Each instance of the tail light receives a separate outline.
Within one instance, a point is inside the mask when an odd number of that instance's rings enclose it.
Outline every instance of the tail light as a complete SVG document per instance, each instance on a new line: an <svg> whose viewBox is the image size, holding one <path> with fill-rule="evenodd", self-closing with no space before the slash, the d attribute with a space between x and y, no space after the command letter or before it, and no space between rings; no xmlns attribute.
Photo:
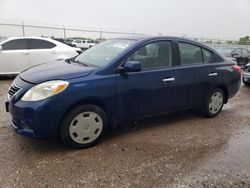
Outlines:
<svg viewBox="0 0 250 188"><path fill-rule="evenodd" d="M242 72L241 67L237 65L233 65L232 68L232 70L240 73Z"/></svg>

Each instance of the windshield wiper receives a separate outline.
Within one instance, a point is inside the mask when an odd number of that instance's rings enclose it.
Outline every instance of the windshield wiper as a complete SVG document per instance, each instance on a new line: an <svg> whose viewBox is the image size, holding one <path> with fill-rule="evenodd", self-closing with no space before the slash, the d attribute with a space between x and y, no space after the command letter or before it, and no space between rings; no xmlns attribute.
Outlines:
<svg viewBox="0 0 250 188"><path fill-rule="evenodd" d="M82 62L78 60L74 60L73 62L81 65L88 66L88 64L84 62Z"/></svg>
<svg viewBox="0 0 250 188"><path fill-rule="evenodd" d="M66 59L65 61L70 64L72 63L76 63L76 64L84 66L88 66L88 64L82 62L77 60L74 59L76 58L68 58L70 59Z"/></svg>
<svg viewBox="0 0 250 188"><path fill-rule="evenodd" d="M99 66L85 62L83 62L78 60L74 60L77 58L72 58L64 60L68 63L74 63L88 67L87 66L95 67L99 67Z"/></svg>

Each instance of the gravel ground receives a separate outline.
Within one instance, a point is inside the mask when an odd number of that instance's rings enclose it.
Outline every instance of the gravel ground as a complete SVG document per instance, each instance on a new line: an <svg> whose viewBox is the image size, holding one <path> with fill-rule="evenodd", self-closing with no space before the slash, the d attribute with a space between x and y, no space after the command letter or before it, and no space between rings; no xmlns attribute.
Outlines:
<svg viewBox="0 0 250 188"><path fill-rule="evenodd" d="M0 79L0 187L245 187L250 188L250 87L243 86L237 96L230 100L218 117L211 119L202 118L197 112L192 111L173 114L141 121L137 125L127 124L110 132L97 146L88 149L76 150L64 147L60 141L52 141L36 140L24 137L15 133L12 128L9 121L9 115L5 112L4 105L7 89L12 81Z"/></svg>

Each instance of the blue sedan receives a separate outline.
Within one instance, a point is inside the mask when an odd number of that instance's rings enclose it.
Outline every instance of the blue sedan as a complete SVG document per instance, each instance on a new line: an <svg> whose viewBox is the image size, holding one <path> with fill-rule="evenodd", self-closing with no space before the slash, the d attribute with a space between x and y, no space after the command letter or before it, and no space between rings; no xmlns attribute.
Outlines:
<svg viewBox="0 0 250 188"><path fill-rule="evenodd" d="M214 117L221 111L224 104L237 93L241 84L241 70L234 61L226 59L218 54L212 49L202 44L184 38L158 36L160 37L145 37L123 38L108 40L97 45L72 59L60 60L33 67L21 73L13 82L8 92L8 100L6 104L6 110L11 113L13 127L18 133L28 136L42 138L54 138L59 136L66 145L77 148L84 148L96 144L108 128L116 126L119 122L188 109L199 108L206 117Z"/></svg>

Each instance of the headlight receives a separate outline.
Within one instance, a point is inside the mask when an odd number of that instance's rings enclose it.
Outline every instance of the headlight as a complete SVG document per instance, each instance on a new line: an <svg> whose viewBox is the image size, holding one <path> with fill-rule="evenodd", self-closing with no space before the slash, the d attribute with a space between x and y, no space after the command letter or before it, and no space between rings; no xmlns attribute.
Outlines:
<svg viewBox="0 0 250 188"><path fill-rule="evenodd" d="M50 81L39 84L33 87L25 93L26 94L22 97L21 101L37 101L42 100L57 94L65 90L67 87L69 83L67 81L55 80L54 81Z"/></svg>

